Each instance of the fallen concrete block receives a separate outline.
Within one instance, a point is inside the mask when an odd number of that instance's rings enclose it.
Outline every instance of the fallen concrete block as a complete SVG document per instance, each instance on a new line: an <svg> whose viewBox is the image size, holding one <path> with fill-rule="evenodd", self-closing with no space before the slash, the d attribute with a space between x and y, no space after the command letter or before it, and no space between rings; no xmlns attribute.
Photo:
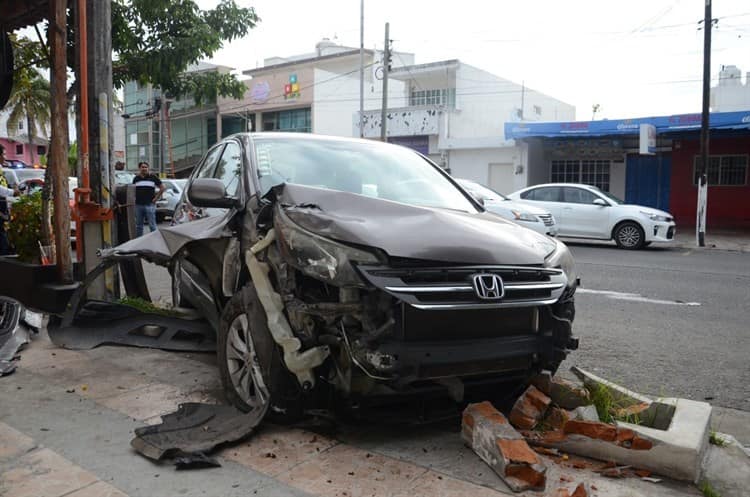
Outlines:
<svg viewBox="0 0 750 497"><path fill-rule="evenodd" d="M562 378L553 377L551 380L550 393L548 394L554 404L560 407L568 410L591 404L589 393L585 388Z"/></svg>
<svg viewBox="0 0 750 497"><path fill-rule="evenodd" d="M535 375L531 380L530 384L534 386L543 393L549 397L551 390L552 379L552 375L550 371L545 370Z"/></svg>
<svg viewBox="0 0 750 497"><path fill-rule="evenodd" d="M544 416L551 401L549 397L532 385L530 385L522 395L518 398L514 404L510 414L510 421L516 428L526 430L534 428Z"/></svg>
<svg viewBox="0 0 750 497"><path fill-rule="evenodd" d="M518 492L526 490L544 490L546 482L546 467L539 456L531 449L524 439L510 424L507 419L488 402L484 402L476 404L471 404L464 410L462 420L462 439L480 458L492 468L495 472L513 491Z"/></svg>
<svg viewBox="0 0 750 497"><path fill-rule="evenodd" d="M528 438L529 442L588 457L649 470L657 474L680 480L698 482L701 477L701 463L707 447L711 409L710 404L684 399L658 399L655 404L673 407L674 413L666 429L659 429L643 425L618 422L614 425L574 420L567 422L563 432L550 432L536 435L531 433Z"/></svg>
<svg viewBox="0 0 750 497"><path fill-rule="evenodd" d="M586 421L599 421L600 419L597 411L595 405L588 405L584 406L578 407L573 410L573 418Z"/></svg>

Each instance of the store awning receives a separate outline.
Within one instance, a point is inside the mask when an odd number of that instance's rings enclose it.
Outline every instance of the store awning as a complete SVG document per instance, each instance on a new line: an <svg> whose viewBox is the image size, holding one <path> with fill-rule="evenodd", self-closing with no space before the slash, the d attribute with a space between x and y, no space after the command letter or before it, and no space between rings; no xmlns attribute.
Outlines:
<svg viewBox="0 0 750 497"><path fill-rule="evenodd" d="M583 136L592 137L618 135L637 135L641 124L650 124L656 127L657 134L691 131L699 131L701 126L701 113L616 120L561 122L543 122L505 123L505 139L519 139L535 137L550 137L554 138L576 136ZM711 130L750 130L750 110L738 112L710 113L709 120Z"/></svg>

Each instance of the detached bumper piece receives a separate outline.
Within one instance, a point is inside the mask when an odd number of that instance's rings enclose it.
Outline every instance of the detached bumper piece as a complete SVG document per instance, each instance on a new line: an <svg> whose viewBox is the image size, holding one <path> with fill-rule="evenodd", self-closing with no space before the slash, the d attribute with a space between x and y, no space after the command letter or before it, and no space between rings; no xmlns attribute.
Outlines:
<svg viewBox="0 0 750 497"><path fill-rule="evenodd" d="M147 458L157 461L167 458L174 458L178 468L191 467L208 467L218 465L215 460L204 455L219 445L237 441L251 434L264 417L268 403L247 413L238 410L232 406L194 403L179 404L177 411L163 416L161 424L142 427L135 430L135 437L131 442L132 447Z"/></svg>

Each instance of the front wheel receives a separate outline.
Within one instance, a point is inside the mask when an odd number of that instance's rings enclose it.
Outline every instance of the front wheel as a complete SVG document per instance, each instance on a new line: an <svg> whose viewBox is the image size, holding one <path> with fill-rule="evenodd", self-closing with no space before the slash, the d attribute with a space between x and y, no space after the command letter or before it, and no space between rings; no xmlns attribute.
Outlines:
<svg viewBox="0 0 750 497"><path fill-rule="evenodd" d="M284 366L279 350L269 331L265 313L254 289L249 285L234 294L227 304L222 314L219 327L217 353L220 376L228 400L239 409L246 411L257 409L268 409L268 413L275 421L286 422L297 420L302 414L302 396L299 388L294 379Z"/></svg>
<svg viewBox="0 0 750 497"><path fill-rule="evenodd" d="M620 248L633 250L642 248L645 243L645 237L644 232L640 225L634 222L624 222L615 229L614 235L614 239L618 247Z"/></svg>

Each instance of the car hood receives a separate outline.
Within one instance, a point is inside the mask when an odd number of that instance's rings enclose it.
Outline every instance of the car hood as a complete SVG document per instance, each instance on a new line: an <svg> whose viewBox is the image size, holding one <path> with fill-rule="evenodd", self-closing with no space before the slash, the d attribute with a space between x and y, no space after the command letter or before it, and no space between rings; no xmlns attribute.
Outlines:
<svg viewBox="0 0 750 497"><path fill-rule="evenodd" d="M520 211L535 215L548 215L551 213L542 207L536 206L526 202L514 200L504 200L502 201L485 201L485 208L491 211L495 208Z"/></svg>
<svg viewBox="0 0 750 497"><path fill-rule="evenodd" d="M555 243L549 238L488 213L471 213L416 206L350 193L292 184L286 184L274 188L275 195L289 218L301 227L322 236L340 241L379 249L394 257L467 264L542 265L547 255L555 249Z"/></svg>
<svg viewBox="0 0 750 497"><path fill-rule="evenodd" d="M616 207L618 207L624 212L634 215L638 215L642 212L647 212L649 213L672 218L673 216L669 213L665 211L650 207L633 204L620 204Z"/></svg>

